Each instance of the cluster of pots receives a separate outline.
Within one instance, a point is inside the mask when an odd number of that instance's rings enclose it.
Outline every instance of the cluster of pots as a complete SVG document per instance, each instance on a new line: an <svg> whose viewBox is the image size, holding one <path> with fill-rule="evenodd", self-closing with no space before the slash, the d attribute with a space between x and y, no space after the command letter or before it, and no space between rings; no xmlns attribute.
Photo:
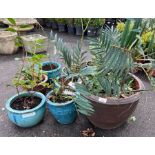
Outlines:
<svg viewBox="0 0 155 155"><path fill-rule="evenodd" d="M73 101L71 101L63 103L55 103L49 100L48 98L52 93L53 92L52 90L45 95L43 93L39 92L33 92L33 95L41 99L40 103L35 107L31 109L27 110L16 110L11 107L11 104L17 99L23 97L30 96L30 92L22 92L13 96L9 99L7 100L6 105L7 113L10 120L12 122L18 126L23 127L31 127L37 125L44 117L46 109L46 105L47 103L48 107L49 110L57 121L62 124L69 124L73 122L76 118L77 114L75 105ZM46 71L48 79L49 80L53 78L60 77L61 75L61 66L59 63L55 62L51 62L47 61L49 62L44 62L43 61L42 66L49 64L55 65L56 67L55 69L48 71ZM48 80L46 79L43 81L45 82Z"/></svg>
<svg viewBox="0 0 155 155"><path fill-rule="evenodd" d="M42 23L40 18L39 20L42 24L43 25L46 27L51 28L54 30L58 30L60 32L67 32L69 34L75 35L74 34L78 36L82 35L82 27L77 25L71 24L73 25L69 24L64 24L51 21L46 21L45 19L44 23L42 20ZM104 23L103 27L107 26L111 27L113 26L115 27L117 22L120 21L124 22L127 19L122 18L118 19L120 18L115 19L117 18L105 18L105 25ZM87 31L86 30L85 35L89 37L96 36L99 34L99 31L101 27L98 27L88 26Z"/></svg>
<svg viewBox="0 0 155 155"><path fill-rule="evenodd" d="M67 32L69 34L74 35L81 36L83 31L82 32L82 27L77 25L64 24L60 23L52 22L45 22L45 26L49 28L52 28L54 30L58 30L60 32ZM87 29L87 30L84 35L89 36L87 37L96 36L99 34L100 27L93 27L89 26Z"/></svg>
<svg viewBox="0 0 155 155"><path fill-rule="evenodd" d="M12 122L18 126L23 127L31 127L37 125L44 117L46 109L46 105L47 105L49 110L54 118L61 124L68 124L72 123L76 120L77 114L76 105L74 101L73 100L62 103L56 103L49 100L49 96L53 93L53 90L51 90L45 95L41 94L43 93L37 92L33 92L34 96L39 97L41 100L39 105L31 109L27 110L16 110L11 107L11 105L15 100L24 96L28 96L31 94L27 92L23 92L19 94L17 94L13 96L9 99L7 100L6 105L7 113L10 120ZM104 129L112 129L118 127L122 124L127 121L127 120L131 115L135 109L141 96L141 92L138 92L126 98L115 99L111 98L101 98L93 95L89 96L85 96L92 104L94 108L94 113L90 116L88 116L89 121L95 126ZM44 62L43 61L42 66L49 64L55 65L56 67L55 69L47 71L48 80L49 79L55 78L57 77L61 77L62 71L61 66L62 65L56 62L47 61L49 62ZM130 74L134 79L136 83L137 89L143 89L143 84L139 78L134 75Z"/></svg>

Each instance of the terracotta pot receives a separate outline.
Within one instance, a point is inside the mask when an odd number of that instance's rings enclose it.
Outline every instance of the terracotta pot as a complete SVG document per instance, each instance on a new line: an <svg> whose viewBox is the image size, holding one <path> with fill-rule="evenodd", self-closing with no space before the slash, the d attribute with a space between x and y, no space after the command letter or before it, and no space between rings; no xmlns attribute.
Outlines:
<svg viewBox="0 0 155 155"><path fill-rule="evenodd" d="M102 98L102 99L98 97L93 95L88 97L85 97L90 101L91 101L95 111L93 115L89 116L88 118L91 123L97 127L104 129L111 129L116 128L123 124L123 123L127 121L127 120L131 115L134 111L138 103L141 96L141 92L138 92L128 97L124 98L115 99L111 98ZM142 82L139 78L134 75L131 76L135 79L136 85L137 87L138 85L138 90L144 89L144 86Z"/></svg>

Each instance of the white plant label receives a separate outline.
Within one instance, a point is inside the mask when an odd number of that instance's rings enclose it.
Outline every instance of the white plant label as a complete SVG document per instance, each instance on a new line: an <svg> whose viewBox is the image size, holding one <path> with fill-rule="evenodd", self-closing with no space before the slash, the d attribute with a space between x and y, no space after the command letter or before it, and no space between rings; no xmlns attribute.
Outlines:
<svg viewBox="0 0 155 155"><path fill-rule="evenodd" d="M27 113L22 115L22 118L25 118L35 116L37 114L34 112L30 112L32 113Z"/></svg>
<svg viewBox="0 0 155 155"><path fill-rule="evenodd" d="M104 98L99 97L98 101L105 103L108 101L106 100L108 99Z"/></svg>
<svg viewBox="0 0 155 155"><path fill-rule="evenodd" d="M74 93L70 91L66 90L62 92L67 95L75 96L75 93Z"/></svg>
<svg viewBox="0 0 155 155"><path fill-rule="evenodd" d="M75 84L73 82L69 82L68 84L71 88L75 89Z"/></svg>

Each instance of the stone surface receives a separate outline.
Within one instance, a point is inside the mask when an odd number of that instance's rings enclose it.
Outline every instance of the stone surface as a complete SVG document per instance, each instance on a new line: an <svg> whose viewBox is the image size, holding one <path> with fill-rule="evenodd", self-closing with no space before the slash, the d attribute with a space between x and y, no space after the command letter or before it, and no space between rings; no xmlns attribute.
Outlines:
<svg viewBox="0 0 155 155"><path fill-rule="evenodd" d="M154 101L155 97L155 93L150 91L144 92L136 110L132 116L137 119L134 121L130 121L130 123L126 123L120 127L116 129L110 130L103 130L95 127L91 124L89 122L85 116L79 115L74 123L70 125L59 125L51 115L47 109L46 114L44 120L38 125L32 128L23 129L16 126L9 121L6 114L5 103L7 99L16 93L15 89L13 87L9 86L13 77L20 66L20 61L16 61L13 59L22 57L23 52L19 50L17 54L11 55L0 55L0 137L56 137L60 136L65 137L77 137L82 136L81 134L82 130L86 130L88 128L93 128L97 136L102 137L148 137L155 136L155 105ZM59 36L63 38L67 42L73 46L79 39L79 37L61 33ZM142 74L137 75L142 79L147 89L150 87L146 78ZM53 51L52 46L48 51L52 56L52 60L53 59L57 61L57 58L53 57ZM87 50L88 46L87 40L85 38L84 45L84 49ZM49 30L47 30L44 32L48 34ZM89 53L88 56L89 59Z"/></svg>

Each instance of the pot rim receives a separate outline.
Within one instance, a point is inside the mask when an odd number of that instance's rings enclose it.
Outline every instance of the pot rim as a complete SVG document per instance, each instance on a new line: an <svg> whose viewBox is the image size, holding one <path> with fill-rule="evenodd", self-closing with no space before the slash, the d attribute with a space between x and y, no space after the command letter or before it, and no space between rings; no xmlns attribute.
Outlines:
<svg viewBox="0 0 155 155"><path fill-rule="evenodd" d="M17 35L17 33L16 32L4 31L0 31L0 33L4 33L4 35L0 35L0 39L12 37L16 37Z"/></svg>
<svg viewBox="0 0 155 155"><path fill-rule="evenodd" d="M107 105L112 105L110 106L117 105L126 104L131 103L139 99L140 99L141 92L138 92L134 93L135 94L129 96L125 98L115 98L117 99L110 98L106 98L95 96L96 95L84 96L84 97L93 102L94 102ZM133 73L129 73L138 83L139 84L139 88L136 90L140 90L145 88L143 83L137 76L132 74ZM103 101L100 101L102 100L103 98ZM100 98L101 100L99 100Z"/></svg>
<svg viewBox="0 0 155 155"><path fill-rule="evenodd" d="M43 75L45 79L41 82L38 84L40 85L47 82L48 80L48 76L45 74L41 74Z"/></svg>
<svg viewBox="0 0 155 155"><path fill-rule="evenodd" d="M53 91L52 89L46 96L46 101L49 105L60 106L58 107L64 106L70 104L74 102L73 100L62 103L53 102L50 100L48 98Z"/></svg>
<svg viewBox="0 0 155 155"><path fill-rule="evenodd" d="M19 93L19 94L20 95L16 94L8 99L6 103L6 106L5 106L7 110L13 113L22 114L33 112L38 109L40 108L45 104L46 98L43 94L39 92L32 91L30 92L34 93L34 96L41 98L41 101L39 105L31 109L27 110L16 110L12 108L11 107L12 102L16 100L16 99L20 97L27 96L28 95L29 97L29 92L24 91L24 92Z"/></svg>
<svg viewBox="0 0 155 155"><path fill-rule="evenodd" d="M53 61L44 61L46 62L42 62L42 66L43 66L47 64L52 64L57 66L57 68L52 70L47 71L43 70L43 71L47 73L54 72L60 69L61 69L61 64Z"/></svg>

